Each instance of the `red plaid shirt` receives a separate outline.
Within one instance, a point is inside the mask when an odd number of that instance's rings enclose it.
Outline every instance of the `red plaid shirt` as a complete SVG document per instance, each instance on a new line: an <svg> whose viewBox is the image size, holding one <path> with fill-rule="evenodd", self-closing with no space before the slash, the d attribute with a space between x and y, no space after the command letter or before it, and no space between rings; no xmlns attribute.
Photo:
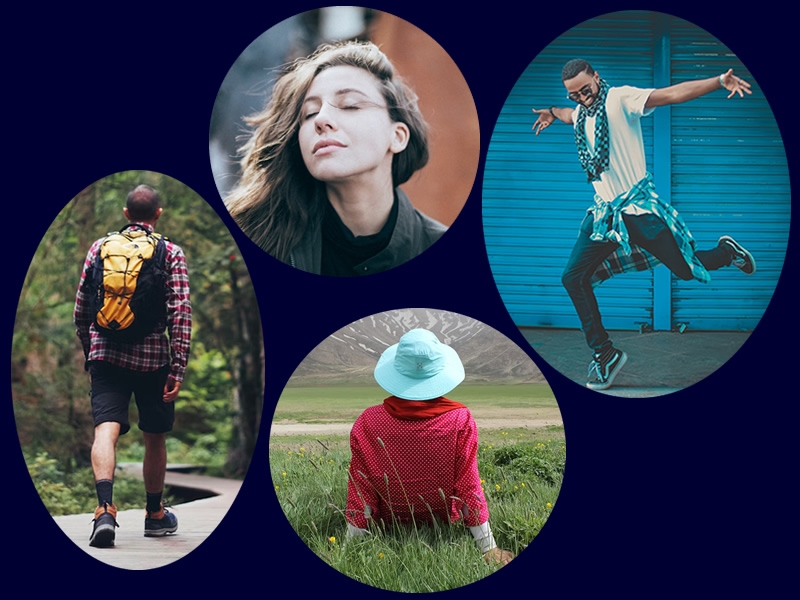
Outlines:
<svg viewBox="0 0 800 600"><path fill-rule="evenodd" d="M166 318L161 320L152 332L140 342L132 343L118 342L109 339L96 332L91 311L91 300L83 288L88 269L94 262L104 237L92 245L86 257L76 298L74 313L74 323L87 361L102 360L121 367L137 371L154 371L169 363L171 377L177 381L183 381L190 348L192 320L187 264L182 249L177 245L167 240L165 268L167 275L166 284L168 289ZM136 223L141 227L153 232L152 226Z"/></svg>
<svg viewBox="0 0 800 600"><path fill-rule="evenodd" d="M482 488L477 464L478 438L477 426L468 408L459 408L428 419L412 420L394 418L382 404L366 409L356 421L351 431L350 440L352 455L349 473L346 517L349 523L361 529L367 528L366 505L373 521L410 520L413 515L417 519L430 519L432 513L443 520L459 521L462 517L466 526L475 526L488 521L489 513Z"/></svg>

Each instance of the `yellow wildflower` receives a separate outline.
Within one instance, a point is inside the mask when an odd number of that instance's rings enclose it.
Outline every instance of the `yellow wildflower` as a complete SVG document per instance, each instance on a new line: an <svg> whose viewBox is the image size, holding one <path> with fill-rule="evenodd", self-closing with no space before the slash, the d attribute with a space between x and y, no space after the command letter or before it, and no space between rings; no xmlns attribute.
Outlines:
<svg viewBox="0 0 800 600"><path fill-rule="evenodd" d="M286 472L282 472L282 476L285 477L286 477L287 473L286 475Z"/></svg>
<svg viewBox="0 0 800 600"><path fill-rule="evenodd" d="M329 537L329 542L333 543L334 545L336 542L336 538L334 536L330 536L332 537Z"/></svg>
<svg viewBox="0 0 800 600"><path fill-rule="evenodd" d="M499 484L495 484L495 486L496 490L500 490L500 486Z"/></svg>
<svg viewBox="0 0 800 600"><path fill-rule="evenodd" d="M378 554L378 558L381 559L383 559L385 555L383 555L385 554L381 552Z"/></svg>
<svg viewBox="0 0 800 600"><path fill-rule="evenodd" d="M549 508L552 508L552 504L549 502L545 505Z"/></svg>

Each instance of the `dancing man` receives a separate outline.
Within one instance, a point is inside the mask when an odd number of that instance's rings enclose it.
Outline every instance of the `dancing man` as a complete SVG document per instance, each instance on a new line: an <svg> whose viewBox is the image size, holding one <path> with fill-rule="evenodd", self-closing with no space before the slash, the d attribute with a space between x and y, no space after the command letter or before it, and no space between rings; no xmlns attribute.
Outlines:
<svg viewBox="0 0 800 600"><path fill-rule="evenodd" d="M576 309L587 343L593 352L587 387L596 390L608 389L627 360L627 353L614 347L602 323L593 287L615 273L634 269L639 270L664 263L678 278L710 282L709 272L732 264L748 275L756 271L754 256L729 235L720 236L717 246L708 250L696 250L693 237L675 208L657 195L651 175L647 170L640 118L652 113L656 107L682 103L721 89L728 90L728 98L751 94L750 84L734 74L732 69L712 78L684 82L663 88L610 87L585 59L572 59L562 68L562 82L576 107L532 109L538 117L532 128L537 136L557 120L573 126L579 159L595 192L594 203L588 210L561 279Z"/></svg>

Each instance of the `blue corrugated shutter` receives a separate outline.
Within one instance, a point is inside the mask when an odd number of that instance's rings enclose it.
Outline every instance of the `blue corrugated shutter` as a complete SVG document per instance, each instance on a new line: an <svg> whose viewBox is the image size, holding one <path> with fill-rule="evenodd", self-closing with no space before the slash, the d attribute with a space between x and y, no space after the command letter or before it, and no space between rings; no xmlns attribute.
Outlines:
<svg viewBox="0 0 800 600"><path fill-rule="evenodd" d="M488 150L483 185L483 219L489 261L501 296L517 326L579 327L578 319L560 280L582 218L593 194L578 161L571 127L558 123L537 137L530 131L535 118L531 107L570 106L560 79L561 66L572 57L585 57L609 84L657 87L670 84L670 76L664 65L672 65L672 83L721 73L724 61L735 60L728 51L714 62L697 59L708 54L710 42L720 44L701 30L683 21L653 12L628 12L606 15L575 27L543 50L519 78L499 116ZM714 244L721 233L731 234L758 254L759 273L749 280L735 268L714 272L713 290L696 282L679 282L662 267L655 280L651 272L623 275L603 284L596 292L607 329L637 329L642 324L664 329L686 321L694 329L749 329L756 325L775 286L785 250L788 222L789 193L785 153L768 105L754 85L754 95L736 104L721 92L681 106L657 109L656 115L642 119L648 165L656 176L657 189L675 203L703 248ZM767 182L774 197L766 211L753 206L753 192ZM752 120L751 137L742 143L743 131L732 131L738 119ZM746 185L728 180L741 173L743 164L753 168ZM757 167L764 148L769 148L770 175ZM721 130L700 131L698 127L711 119L717 120ZM733 188L746 190L734 201L724 195ZM717 150L696 143L698 135L705 135ZM737 61L729 65L749 77ZM693 45L695 59L686 58ZM736 114L746 109L746 119Z"/></svg>
<svg viewBox="0 0 800 600"><path fill-rule="evenodd" d="M672 200L690 227L700 248L715 246L720 235L729 234L749 249L756 259L758 272L749 278L733 267L713 272L710 286L673 279L673 322L687 323L690 329L750 330L757 324L773 293L783 264L788 238L790 199L788 168L784 147L772 111L753 77L730 50L709 34L679 19L670 19L671 74L674 82L717 75L730 68L753 85L753 96L730 98L721 91L672 108Z"/></svg>

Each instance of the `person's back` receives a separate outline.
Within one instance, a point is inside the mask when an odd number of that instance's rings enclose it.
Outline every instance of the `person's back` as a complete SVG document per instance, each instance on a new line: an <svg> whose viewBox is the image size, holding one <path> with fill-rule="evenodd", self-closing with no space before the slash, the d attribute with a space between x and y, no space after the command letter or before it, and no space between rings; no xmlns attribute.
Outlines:
<svg viewBox="0 0 800 600"><path fill-rule="evenodd" d="M419 419L394 417L385 405L370 407L357 420L351 433L352 467L357 488L368 486L376 493L376 513L371 516L375 520L428 521L435 517L443 521L455 522L462 518L462 507L469 506L464 523L470 526L478 525L489 517L477 470L474 466L477 448L477 427L467 407L454 406L437 415ZM397 398L388 398L387 403L395 406L404 402ZM449 401L438 399L430 402Z"/></svg>
<svg viewBox="0 0 800 600"><path fill-rule="evenodd" d="M91 457L98 501L90 543L94 547L114 546L117 509L113 503L113 481L116 462L115 450L118 438L130 430L129 407L132 396L137 402L139 420L138 425L143 434L145 453L143 472L146 496L145 536L161 536L177 531L177 517L163 508L161 501L166 467L166 435L174 425L174 401L178 395L188 359L192 326L188 271L182 249L174 243L166 241L155 269L163 272L152 285L162 287L152 298L145 294L145 302L160 303L144 311L155 315L140 334L122 340L112 330L131 315L114 312L114 318L98 317L96 298L106 295L106 281L97 282L94 273L108 268L100 250L108 237L104 236L93 244L86 257L75 302L74 321L86 360L84 366L90 375L92 414L95 428ZM145 231L150 238L162 212L157 192L149 186L140 185L130 192L123 210L132 232Z"/></svg>
<svg viewBox="0 0 800 600"><path fill-rule="evenodd" d="M380 405L367 408L355 422L350 434L351 460L349 471L346 515L348 539L365 535L371 526L382 527L396 521L429 521L436 518L449 522L463 522L469 529L486 562L506 564L514 555L497 547L488 521L489 513L481 484L477 463L478 441L477 425L467 407L444 397L465 379L464 368L456 351L441 343L431 331L415 329L403 335L398 343L384 350L373 372L377 383L391 395Z"/></svg>

